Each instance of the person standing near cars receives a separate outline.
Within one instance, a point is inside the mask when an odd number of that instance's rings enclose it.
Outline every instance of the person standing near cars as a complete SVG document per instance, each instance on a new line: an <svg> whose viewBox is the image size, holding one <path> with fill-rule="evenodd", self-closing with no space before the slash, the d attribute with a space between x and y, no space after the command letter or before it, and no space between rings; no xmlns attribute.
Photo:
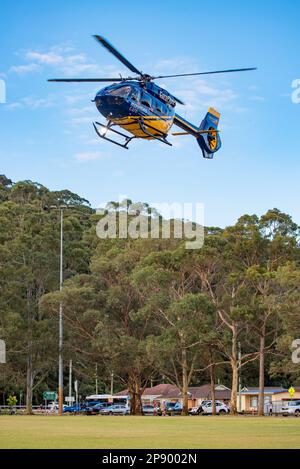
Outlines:
<svg viewBox="0 0 300 469"><path fill-rule="evenodd" d="M162 416L166 416L166 405L165 401L162 401L161 412L162 410Z"/></svg>

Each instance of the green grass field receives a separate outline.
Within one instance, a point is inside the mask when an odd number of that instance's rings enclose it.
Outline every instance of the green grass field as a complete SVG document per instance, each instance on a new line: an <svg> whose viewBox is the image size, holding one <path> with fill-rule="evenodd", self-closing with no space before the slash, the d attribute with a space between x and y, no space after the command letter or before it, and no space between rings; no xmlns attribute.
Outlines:
<svg viewBox="0 0 300 469"><path fill-rule="evenodd" d="M0 449L24 449L28 448L41 449L55 448L60 449L88 449L145 448L150 449L185 448L300 448L300 419L294 418L270 417L261 418L253 417L196 417L107 417L65 416L61 417L53 416L0 416Z"/></svg>

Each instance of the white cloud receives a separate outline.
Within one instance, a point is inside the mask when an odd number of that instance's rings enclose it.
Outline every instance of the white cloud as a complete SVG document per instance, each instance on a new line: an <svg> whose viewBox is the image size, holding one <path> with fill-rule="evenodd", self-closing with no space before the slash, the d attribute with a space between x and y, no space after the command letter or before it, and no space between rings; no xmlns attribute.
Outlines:
<svg viewBox="0 0 300 469"><path fill-rule="evenodd" d="M55 99L53 96L49 96L45 98L40 98L33 96L28 96L20 99L19 101L10 103L6 107L6 109L11 110L13 110L25 108L32 110L36 110L37 109L53 107L56 103Z"/></svg>
<svg viewBox="0 0 300 469"><path fill-rule="evenodd" d="M256 95L258 96L250 96L249 98L251 101L264 102L266 101L266 98L262 96Z"/></svg>
<svg viewBox="0 0 300 469"><path fill-rule="evenodd" d="M81 101L86 101L87 97L87 95L82 93L78 94L70 95L65 96L65 100L67 104L73 105L80 102Z"/></svg>
<svg viewBox="0 0 300 469"><path fill-rule="evenodd" d="M91 105L87 106L86 106L79 108L71 108L67 110L67 114L70 115L74 116L78 116L86 114L90 114L93 109L93 106Z"/></svg>
<svg viewBox="0 0 300 469"><path fill-rule="evenodd" d="M184 115L188 118L194 119L200 116L207 107L211 106L222 109L231 107L238 99L238 95L231 86L219 77L211 77L207 78L195 76L190 77L166 78L162 81L158 81L158 84L185 102L186 106L182 107L178 106L178 112ZM158 61L154 68L154 74L163 74L196 73L208 69L192 58L181 56Z"/></svg>
<svg viewBox="0 0 300 469"><path fill-rule="evenodd" d="M74 126L75 124L75 126L87 123L91 124L94 121L99 117L96 108L91 104L87 106L77 107L72 107L66 110L65 112L69 119L68 123Z"/></svg>
<svg viewBox="0 0 300 469"><path fill-rule="evenodd" d="M34 63L30 63L30 64L16 66L12 66L9 70L10 73L15 73L21 75L22 75L33 72L37 72L41 70L41 69L40 65Z"/></svg>
<svg viewBox="0 0 300 469"><path fill-rule="evenodd" d="M37 62L41 64L54 65L55 65L59 64L63 62L63 56L50 51L47 53L41 53L34 51L30 51L25 54L25 58L29 61Z"/></svg>
<svg viewBox="0 0 300 469"><path fill-rule="evenodd" d="M95 120L95 116L94 116L90 115L92 116L87 116L75 117L70 120L70 124L74 125L78 125L86 123L88 123L93 124L91 123Z"/></svg>
<svg viewBox="0 0 300 469"><path fill-rule="evenodd" d="M5 107L6 109L11 110L19 109L23 107L21 103L19 102L12 102L14 103L7 104Z"/></svg>
<svg viewBox="0 0 300 469"><path fill-rule="evenodd" d="M104 154L101 152L83 152L75 154L75 159L80 162L85 162L98 160L104 157Z"/></svg>
<svg viewBox="0 0 300 469"><path fill-rule="evenodd" d="M13 66L11 67L10 71L18 74L39 71L44 67L52 68L55 69L55 73L76 77L84 73L91 75L107 73L112 73L112 67L100 67L96 62L92 61L83 53L76 53L73 47L61 45L51 46L48 50L28 50L22 54L23 59L29 63Z"/></svg>

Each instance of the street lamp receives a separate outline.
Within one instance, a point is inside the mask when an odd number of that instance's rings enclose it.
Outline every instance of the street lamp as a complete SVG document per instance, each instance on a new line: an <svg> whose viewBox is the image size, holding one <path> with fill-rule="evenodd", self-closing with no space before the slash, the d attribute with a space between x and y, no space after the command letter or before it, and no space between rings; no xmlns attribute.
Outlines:
<svg viewBox="0 0 300 469"><path fill-rule="evenodd" d="M58 404L59 402L58 414L61 416L63 413L63 305L60 299L59 312L59 345L58 382ZM51 205L50 207L46 206L43 208L47 211L54 210L60 210L60 283L60 291L62 291L63 285L63 240L64 218L64 209L74 208L70 205Z"/></svg>

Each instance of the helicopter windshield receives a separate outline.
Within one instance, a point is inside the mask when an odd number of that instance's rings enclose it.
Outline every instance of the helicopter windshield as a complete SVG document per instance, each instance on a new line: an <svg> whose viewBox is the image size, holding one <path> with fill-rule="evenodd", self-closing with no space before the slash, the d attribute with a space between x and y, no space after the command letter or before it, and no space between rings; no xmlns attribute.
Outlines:
<svg viewBox="0 0 300 469"><path fill-rule="evenodd" d="M126 97L130 94L131 90L131 87L129 86L123 86L118 88L117 88L113 90L109 91L109 94L120 97Z"/></svg>

